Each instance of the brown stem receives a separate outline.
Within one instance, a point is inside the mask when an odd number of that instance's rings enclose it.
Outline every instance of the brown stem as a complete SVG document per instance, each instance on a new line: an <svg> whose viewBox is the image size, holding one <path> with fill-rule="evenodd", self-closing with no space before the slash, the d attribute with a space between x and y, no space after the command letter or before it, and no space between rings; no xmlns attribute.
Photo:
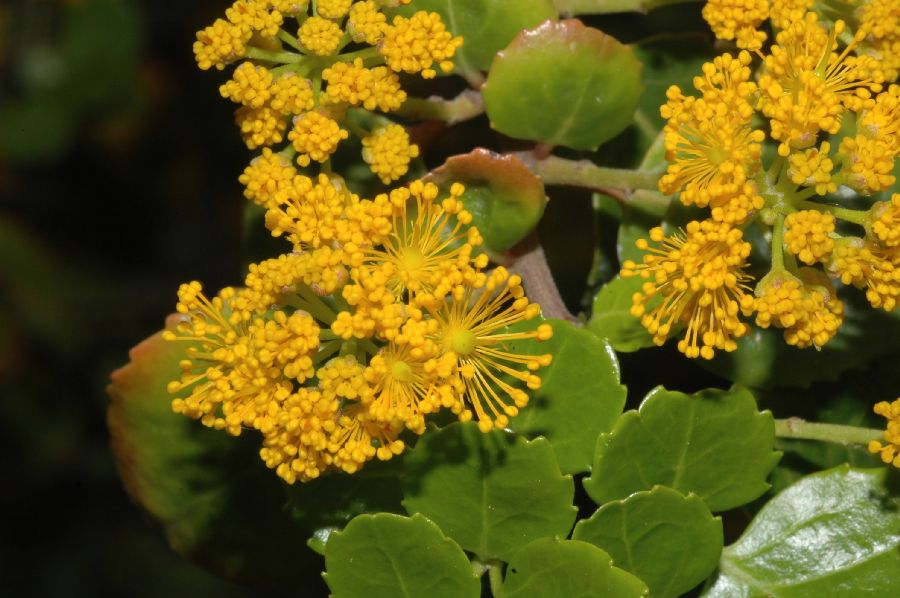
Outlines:
<svg viewBox="0 0 900 598"><path fill-rule="evenodd" d="M521 276L529 298L540 305L544 316L563 319L577 323L578 319L568 310L557 288L538 237L537 232L533 232L515 247L512 251L512 261L509 268Z"/></svg>

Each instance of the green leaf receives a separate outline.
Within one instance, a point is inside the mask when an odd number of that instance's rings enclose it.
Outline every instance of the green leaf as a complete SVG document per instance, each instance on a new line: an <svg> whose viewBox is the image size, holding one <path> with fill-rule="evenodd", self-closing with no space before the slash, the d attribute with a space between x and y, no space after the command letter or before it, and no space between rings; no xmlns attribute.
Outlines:
<svg viewBox="0 0 900 598"><path fill-rule="evenodd" d="M639 277L623 278L617 277L601 288L594 300L591 317L587 324L587 328L596 335L608 341L616 351L631 352L654 345L652 337L640 323L640 319L630 314L633 294L641 289L644 280Z"/></svg>
<svg viewBox="0 0 900 598"><path fill-rule="evenodd" d="M464 44L454 55L455 70L465 77L488 69L496 52L504 48L521 30L533 27L548 19L557 19L557 12L551 0L519 0L512 2L505 0L414 0L410 5L397 11L408 16L417 11L422 10L438 12L451 33L464 37Z"/></svg>
<svg viewBox="0 0 900 598"><path fill-rule="evenodd" d="M462 199L467 210L472 213L473 223L482 235L487 248L495 252L502 252L511 248L535 228L543 214L547 199L542 180L534 174L514 155L502 155L479 148L467 154L449 157L444 164L433 171L427 178L440 185L460 182L467 187Z"/></svg>
<svg viewBox="0 0 900 598"><path fill-rule="evenodd" d="M643 190L639 190L633 193L623 212L622 223L618 231L617 248L620 263L630 259L640 264L646 252L638 249L634 243L641 238L647 239L651 228L659 226L664 219L674 199L657 192Z"/></svg>
<svg viewBox="0 0 900 598"><path fill-rule="evenodd" d="M638 492L623 500L610 502L599 508L591 518L577 522L572 539L589 542L608 552L616 565L640 578L648 585L652 597L676 597L689 590L701 582L716 568L723 546L723 534L721 518L713 517L702 500L695 495L685 496L669 488L657 486L653 490Z"/></svg>
<svg viewBox="0 0 900 598"><path fill-rule="evenodd" d="M843 373L867 365L874 357L897 351L896 339L900 333L900 309L890 313L870 308L860 290L849 288L840 294L846 305L844 320L837 334L821 350L799 349L787 345L783 339L783 330L774 328L762 329L754 326L746 336L738 340L738 349L732 353L718 352L712 361L701 360L701 365L722 376L737 383L754 388L772 388L783 386L804 388L817 381L834 381Z"/></svg>
<svg viewBox="0 0 900 598"><path fill-rule="evenodd" d="M427 432L405 456L405 475L402 479L405 507L409 513L421 513L439 525L446 534L483 560L497 558L505 560L524 544L536 538L568 535L577 512L573 506L574 484L571 477L562 475L550 444L541 438L529 442L519 436L497 430L483 435L474 422L452 424L440 430Z"/></svg>
<svg viewBox="0 0 900 598"><path fill-rule="evenodd" d="M327 571L325 578L335 598L380 597L478 598L480 594L480 582L473 572L472 566L458 545L442 533L439 527L421 515L415 515L410 518L392 514L380 513L373 515L359 515L350 522L343 531L334 533L328 542L325 554Z"/></svg>
<svg viewBox="0 0 900 598"><path fill-rule="evenodd" d="M494 128L509 136L578 149L592 149L615 136L629 125L642 92L641 65L630 48L598 30L584 26L579 20L566 20L558 22L548 21L533 29L523 31L503 50L497 54L482 92L486 111Z"/></svg>
<svg viewBox="0 0 900 598"><path fill-rule="evenodd" d="M590 470L597 438L600 433L609 431L620 415L625 404L626 388L620 384L618 361L610 345L587 331L577 328L569 322L550 319L555 334L549 341L531 343L536 352L548 353L553 356L552 364L540 371L542 382L541 388L534 392L531 401L509 425L512 430L530 437L543 436L551 443L563 473L580 473Z"/></svg>
<svg viewBox="0 0 900 598"><path fill-rule="evenodd" d="M534 541L518 551L509 563L501 594L502 598L529 598L595 596L607 598L633 598L647 595L647 587L640 579L614 566L609 555L597 547L585 542L545 538Z"/></svg>
<svg viewBox="0 0 900 598"><path fill-rule="evenodd" d="M584 481L585 490L599 504L626 497L634 492L651 489L657 484L671 487L684 494L697 493L712 511L717 512L743 505L761 495L768 488L766 477L781 455L772 450L774 442L774 424L770 412L758 412L753 396L745 389L737 388L727 391L708 389L690 396L659 387L650 392L637 411L625 412L610 433L601 435L598 442L592 476Z"/></svg>
<svg viewBox="0 0 900 598"><path fill-rule="evenodd" d="M322 559L305 545L305 540L327 526L341 526L358 512L373 509L400 509L397 479L386 480L375 475L380 469L366 470L369 476L330 475L292 489L287 496L285 486L259 458L260 437L248 432L237 439L173 412L166 385L180 374L178 363L183 357L184 345L164 341L158 333L135 347L130 353L131 362L112 374L108 420L114 456L125 486L134 501L161 525L173 550L223 576L247 582L286 588L295 588L297 579L317 579Z"/></svg>
<svg viewBox="0 0 900 598"><path fill-rule="evenodd" d="M709 598L738 598L767 595L788 598L847 598L897 596L900 592L900 506L896 493L885 490L885 469L854 469L845 465L807 476L781 493L764 506L738 541L724 549L718 572L703 595Z"/></svg>

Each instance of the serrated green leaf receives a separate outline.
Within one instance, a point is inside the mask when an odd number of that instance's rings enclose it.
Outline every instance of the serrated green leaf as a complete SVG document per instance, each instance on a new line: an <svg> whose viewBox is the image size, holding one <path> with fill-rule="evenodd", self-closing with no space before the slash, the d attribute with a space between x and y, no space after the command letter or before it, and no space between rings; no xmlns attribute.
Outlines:
<svg viewBox="0 0 900 598"><path fill-rule="evenodd" d="M788 488L764 506L738 541L724 549L718 572L703 595L709 598L740 598L765 595L783 598L849 598L894 596L900 594L900 503L896 494L885 490L885 469L854 469L845 465L808 476Z"/></svg>
<svg viewBox="0 0 900 598"><path fill-rule="evenodd" d="M639 277L623 278L617 277L601 288L594 299L591 316L586 327L596 335L608 341L616 351L631 352L654 345L652 337L641 324L639 319L630 314L633 293L640 291L644 280Z"/></svg>
<svg viewBox="0 0 900 598"><path fill-rule="evenodd" d="M537 540L527 545L514 555L508 566L501 594L502 598L530 598L596 596L607 598L634 598L647 595L647 587L641 580L627 572L614 566L611 557L602 550L586 542L546 538Z"/></svg>
<svg viewBox="0 0 900 598"><path fill-rule="evenodd" d="M773 388L783 386L804 388L817 381L834 381L843 373L863 366L879 355L895 352L897 348L896 340L900 332L900 308L891 313L871 308L860 291L851 287L840 294L846 305L844 320L836 335L820 350L798 349L787 345L783 339L783 330L775 328L763 329L754 326L746 336L738 340L738 349L730 353L718 351L712 361L701 360L700 365L736 383L755 388Z"/></svg>
<svg viewBox="0 0 900 598"><path fill-rule="evenodd" d="M510 429L530 437L543 436L551 443L563 474L590 471L598 434L610 430L621 413L625 403L626 389L620 384L618 361L610 345L587 331L577 328L569 322L550 319L554 334L550 340L533 344L539 352L552 354L552 364L540 371L542 384L528 404L510 423Z"/></svg>
<svg viewBox="0 0 900 598"><path fill-rule="evenodd" d="M609 553L616 565L643 580L649 588L651 597L662 598L678 596L702 582L716 567L723 547L723 533L721 519L713 516L702 500L695 495L685 496L669 488L659 486L650 491L638 492L623 500L605 503L588 519L579 521L573 532L573 538L594 544Z"/></svg>
<svg viewBox="0 0 900 598"><path fill-rule="evenodd" d="M541 537L567 536L577 513L573 505L574 485L571 476L562 476L551 445L543 438L532 441L498 430L483 434L474 422L452 424L440 430L427 432L404 457L405 475L402 480L405 506L409 513L423 513L465 549L475 553L484 560L494 558L506 560L525 543Z"/></svg>
<svg viewBox="0 0 900 598"><path fill-rule="evenodd" d="M469 561L458 545L442 533L439 527L421 515L405 516L380 513L373 515L360 515L353 519L342 532L335 532L328 541L325 553L327 571L325 578L335 598L380 598L421 598L477 598L480 594L480 584Z"/></svg>
<svg viewBox="0 0 900 598"><path fill-rule="evenodd" d="M774 442L774 424L770 412L760 413L750 392L739 387L728 391L709 389L690 395L658 388L649 393L637 411L625 412L611 432L600 436L591 477L583 481L586 492L599 504L626 497L634 492L651 489L657 484L671 487L684 494L695 493L703 499L711 511L718 512L742 505L761 495L768 487L766 477L781 456L772 449Z"/></svg>
<svg viewBox="0 0 900 598"><path fill-rule="evenodd" d="M511 248L535 228L543 214L547 199L542 180L528 169L518 158L512 155L501 155L478 147L468 154L453 156L425 178L440 185L458 182L466 186L466 190L461 199L465 207L473 216L472 224L477 227L484 239L484 246L495 252L502 252Z"/></svg>
<svg viewBox="0 0 900 598"><path fill-rule="evenodd" d="M578 19L556 22L549 21L521 33L494 59L487 81L482 90L486 111L494 128L509 136L578 149L592 149L615 136L629 125L642 92L641 65L630 48L598 30L586 27Z"/></svg>
<svg viewBox="0 0 900 598"><path fill-rule="evenodd" d="M321 568L321 558L305 545L306 540L325 527L339 527L362 510L400 509L397 481L374 476L379 469L367 470L367 476L330 475L293 488L288 496L283 483L258 458L260 439L249 432L235 438L173 412L166 384L180 375L179 360L183 358L183 345L165 341L157 333L130 351L130 363L113 373L109 391L111 402L108 419L114 457L126 488L136 503L160 523L173 550L225 577L267 586L294 587L298 578L315 580Z"/></svg>
<svg viewBox="0 0 900 598"><path fill-rule="evenodd" d="M410 5L397 11L408 16L417 11L422 10L437 12L452 33L463 37L465 43L457 51L453 59L456 72L465 76L489 69L495 53L505 47L521 30L533 27L548 19L557 19L557 12L551 0L519 0L512 2L505 0L414 0Z"/></svg>

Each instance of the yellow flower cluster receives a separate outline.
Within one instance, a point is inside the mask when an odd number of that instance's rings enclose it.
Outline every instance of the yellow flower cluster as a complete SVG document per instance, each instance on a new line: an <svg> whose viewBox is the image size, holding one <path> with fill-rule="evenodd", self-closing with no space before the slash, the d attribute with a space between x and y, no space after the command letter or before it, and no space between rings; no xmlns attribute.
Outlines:
<svg viewBox="0 0 900 598"><path fill-rule="evenodd" d="M896 81L900 72L900 7L895 0L856 0L857 7L855 15L859 21L861 29L865 30L868 34L864 43L881 60L887 79L891 81Z"/></svg>
<svg viewBox="0 0 900 598"><path fill-rule="evenodd" d="M405 0L325 0L318 2L279 0L238 0L226 10L225 17L197 34L194 50L199 67L223 69L235 61L247 59L236 67L231 78L219 88L222 96L240 105L235 118L248 149L267 148L284 142L286 137L291 143L281 153L287 157L294 157L302 168L314 162L327 163L341 141L351 134L379 142L366 146L372 171L387 184L407 174L410 160L418 155L418 148L383 122L385 118L355 113L376 110L387 113L398 110L407 99L398 75L402 72L430 78L453 69L452 59L463 38L451 36L438 14L418 11L409 18L396 15L390 23L382 9L409 3ZM402 153L394 158L386 154L396 148ZM389 137L380 136L386 129L393 132ZM341 128L344 121L354 125Z"/></svg>
<svg viewBox="0 0 900 598"><path fill-rule="evenodd" d="M725 54L702 66L702 75L694 78L695 95L687 95L677 86L670 87L660 113L667 121L663 131L668 167L659 182L660 192L679 195L683 204L710 209L710 220L692 222L685 231L666 238L659 227L650 231L650 241L638 240L638 247L646 252L642 264L623 263L622 276L642 275L647 281L633 299L633 312L660 345L675 331L686 331L678 347L687 356L711 357L715 350L731 351L747 328L738 317L755 315L756 325L782 327L788 345L820 348L835 335L843 319L844 307L827 275L864 290L871 306L892 311L900 298L900 194L874 204L868 211L848 209L831 203L840 186L866 196L893 186L895 158L900 154L900 85L884 86L887 62L862 50L872 41L869 28L852 34L841 20L827 25L814 12L804 12L812 3L757 0L708 1L703 13L721 38L738 40L738 46L752 48L760 60L753 74L753 53ZM750 250L739 229L753 221L771 229L771 271L747 294L750 277L743 273ZM780 30L765 54L756 30L768 17ZM778 151L769 165L762 163L766 131ZM847 237L837 220L862 228L863 237ZM846 136L834 142L826 138L843 130ZM825 198L821 204L810 200L817 195ZM758 129L761 115L768 126Z"/></svg>
<svg viewBox="0 0 900 598"><path fill-rule="evenodd" d="M375 130L371 136L362 139L363 149L362 156L365 162L369 163L372 171L386 184L401 177L407 171L410 160L418 156L419 152L418 146L411 144L405 129L399 125L390 125Z"/></svg>
<svg viewBox="0 0 900 598"><path fill-rule="evenodd" d="M640 276L645 279L641 292L634 294L632 312L652 335L656 344L662 345L673 330L683 327L686 331L678 344L679 351L691 358L712 359L715 350L732 351L736 348L735 340L745 334L749 327L739 320L740 308L749 289L745 284L751 279L744 271L751 248L750 244L742 240L742 231L726 223L708 220L690 222L685 229L667 238L660 227L650 230L650 239L656 246L652 246L645 240L638 240L637 247L647 252L641 265L629 260L624 262L621 274L625 277Z"/></svg>
<svg viewBox="0 0 900 598"><path fill-rule="evenodd" d="M163 337L187 344L181 377L169 384L174 411L235 435L252 428L262 435L261 459L288 483L311 480L330 470L354 473L372 458L389 459L405 450L404 434L423 434L426 417L445 408L463 421L475 420L483 431L505 426L529 400L527 389L540 389L538 370L552 362L549 354L521 354L520 340L547 341L553 335L549 324L534 324L541 310L525 296L521 279L500 267L487 271L488 257L476 252L483 239L462 204L463 186L455 183L443 197L434 183L416 182L366 200L350 192L340 178L322 174L315 180L298 174L288 177L278 155L266 152L245 173L250 199L268 207L265 220L273 235L290 240L292 252L250 266L243 289L226 288L209 300L197 282L181 285L177 309L183 319Z"/></svg>
<svg viewBox="0 0 900 598"><path fill-rule="evenodd" d="M891 464L896 467L900 467L900 398L891 402L884 401L877 403L874 407L874 412L886 418L888 422L883 437L884 442L874 440L869 443L868 448L870 452L879 454L883 462Z"/></svg>

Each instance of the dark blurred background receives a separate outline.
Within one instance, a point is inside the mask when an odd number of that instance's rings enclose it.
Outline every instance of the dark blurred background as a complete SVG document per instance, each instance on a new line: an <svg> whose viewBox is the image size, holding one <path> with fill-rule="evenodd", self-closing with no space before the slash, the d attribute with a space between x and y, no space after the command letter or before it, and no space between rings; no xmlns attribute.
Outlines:
<svg viewBox="0 0 900 598"><path fill-rule="evenodd" d="M171 552L162 535L132 506L118 479L108 447L105 388L110 371L126 362L128 348L158 329L172 308L178 283L197 277L213 288L237 282L241 193L236 178L248 157L232 124L231 107L217 96L222 73L201 73L194 65L191 49L194 33L225 10L222 1L48 0L0 0L0 377L2 425L0 471L0 594L11 596L165 596L188 595L247 596L260 594L220 581Z"/></svg>

